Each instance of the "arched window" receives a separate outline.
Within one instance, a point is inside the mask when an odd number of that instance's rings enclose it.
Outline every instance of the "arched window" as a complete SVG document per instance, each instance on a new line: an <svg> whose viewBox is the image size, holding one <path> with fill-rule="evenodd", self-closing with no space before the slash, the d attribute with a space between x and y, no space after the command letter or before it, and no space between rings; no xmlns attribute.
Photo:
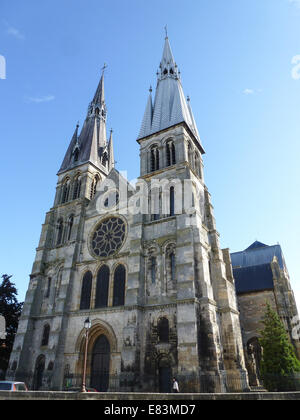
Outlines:
<svg viewBox="0 0 300 420"><path fill-rule="evenodd" d="M158 334L159 342L166 343L170 342L169 341L169 322L167 318L164 317L159 319L157 328L158 330Z"/></svg>
<svg viewBox="0 0 300 420"><path fill-rule="evenodd" d="M80 176L77 176L74 181L73 188L73 199L76 199L80 197L81 185L81 180Z"/></svg>
<svg viewBox="0 0 300 420"><path fill-rule="evenodd" d="M82 310L86 309L90 309L91 294L92 286L92 274L90 271L86 272L83 278L82 283L81 295L80 308Z"/></svg>
<svg viewBox="0 0 300 420"><path fill-rule="evenodd" d="M108 266L104 265L99 269L97 276L96 293L95 308L100 308L109 306L108 305L109 282L110 271Z"/></svg>
<svg viewBox="0 0 300 420"><path fill-rule="evenodd" d="M74 217L75 216L71 215L68 220L68 231L67 240L70 241L72 232L72 230L74 222Z"/></svg>
<svg viewBox="0 0 300 420"><path fill-rule="evenodd" d="M114 280L113 301L113 306L123 306L125 303L125 294L126 274L126 270L124 266L122 265L118 265L114 273Z"/></svg>
<svg viewBox="0 0 300 420"><path fill-rule="evenodd" d="M62 187L62 193L61 204L62 204L66 203L69 199L70 185L70 179L67 179L64 183Z"/></svg>
<svg viewBox="0 0 300 420"><path fill-rule="evenodd" d="M57 224L57 238L56 245L58 246L62 244L63 240L63 230L64 226L63 221L64 220L60 219Z"/></svg>
<svg viewBox="0 0 300 420"><path fill-rule="evenodd" d="M175 212L175 190L173 186L170 189L170 216L174 216Z"/></svg>
<svg viewBox="0 0 300 420"><path fill-rule="evenodd" d="M48 324L46 324L43 329L43 333L41 345L43 346L47 346L49 342L50 329L50 325Z"/></svg>
<svg viewBox="0 0 300 420"><path fill-rule="evenodd" d="M99 183L100 177L97 175L96 175L93 180L91 184L90 197L90 199L93 199L94 195L95 197L98 181Z"/></svg>
<svg viewBox="0 0 300 420"><path fill-rule="evenodd" d="M171 166L175 164L176 163L176 159L175 146L173 141L169 141L168 143L167 141L166 148L167 166Z"/></svg>
<svg viewBox="0 0 300 420"><path fill-rule="evenodd" d="M153 172L159 169L159 151L157 146L153 146L150 151L150 168L151 172Z"/></svg>

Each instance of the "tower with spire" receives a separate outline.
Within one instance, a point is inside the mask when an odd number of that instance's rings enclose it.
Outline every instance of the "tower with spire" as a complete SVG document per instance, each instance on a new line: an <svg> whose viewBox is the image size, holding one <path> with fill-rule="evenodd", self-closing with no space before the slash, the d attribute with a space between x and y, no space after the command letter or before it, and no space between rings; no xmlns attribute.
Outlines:
<svg viewBox="0 0 300 420"><path fill-rule="evenodd" d="M189 99L184 96L180 72L176 64L167 34L159 68L154 98L150 89L142 123L137 139L140 149L140 175L135 188L116 170L112 129L107 140L107 112L104 93L104 69L81 130L77 124L59 171L54 205L46 215L30 278L29 286L12 354L8 375L12 378L26 381L31 389L65 389L81 386L84 372L86 385L101 391L145 391L170 392L172 376L178 377L181 392L208 392L239 391L248 388L238 311L229 251L221 249L209 192L204 181L203 155L204 151ZM130 212L129 206L142 200L141 185L149 192L146 198L146 211ZM127 193L126 200L121 196L125 188ZM88 343L86 326L89 325Z"/></svg>
<svg viewBox="0 0 300 420"><path fill-rule="evenodd" d="M144 217L141 247L144 251L143 267L138 268L144 272L144 325L147 332L144 343L146 352L141 358L142 370L148 373L156 371L160 381L169 383L168 374L178 377L182 390L200 391L203 384L210 384L212 392L228 389L227 384L234 384L238 390L247 389L247 374L244 361L242 340L229 251L221 249L209 192L204 182L203 157L205 153L191 107L190 98L185 99L180 73L171 49L167 33L162 57L157 74L157 86L153 100L151 87L137 141L140 145L141 167L140 179L147 183L150 194L149 202L150 214ZM165 345L159 332L164 322L169 326L169 346ZM184 205L186 198L192 209Z"/></svg>
<svg viewBox="0 0 300 420"><path fill-rule="evenodd" d="M51 359L50 366L55 362L47 380L53 389L62 389L64 366L64 351L66 343L66 332L74 288L74 283L76 276L76 266L82 259L82 246L85 241L83 230L86 217L86 209L88 204L94 201L97 189L114 169L115 164L114 160L112 132L108 141L106 128L107 112L104 90L104 68L94 96L88 107L87 115L80 131L78 122L59 170L54 205L46 215L30 278L30 282L20 323L22 332L18 332L14 353L14 357L18 356L18 368L14 376L31 376L31 389L37 389L45 386L42 377L34 375L35 369L44 372L44 381L46 381L47 364ZM34 333L35 328L41 329L43 336L43 331L48 328L51 333L51 344L47 342L47 337L41 340ZM41 352L39 360L35 360L33 356L37 352ZM48 344L43 347L42 342Z"/></svg>

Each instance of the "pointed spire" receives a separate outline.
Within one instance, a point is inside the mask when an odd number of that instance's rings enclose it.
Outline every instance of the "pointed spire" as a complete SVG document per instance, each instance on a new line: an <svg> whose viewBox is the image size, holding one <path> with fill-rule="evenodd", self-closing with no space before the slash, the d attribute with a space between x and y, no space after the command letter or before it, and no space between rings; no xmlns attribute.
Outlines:
<svg viewBox="0 0 300 420"><path fill-rule="evenodd" d="M73 135L73 138L76 139L76 144L78 144L78 134L79 124L79 120L76 125L75 131Z"/></svg>
<svg viewBox="0 0 300 420"><path fill-rule="evenodd" d="M113 169L115 166L114 152L113 143L113 137L112 135L113 131L111 128L110 132L110 136L108 146L109 165L109 170Z"/></svg>
<svg viewBox="0 0 300 420"><path fill-rule="evenodd" d="M164 47L163 54L161 62L162 66L164 63L165 65L170 64L174 64L175 66L175 62L171 48L168 37L165 38L165 43Z"/></svg>
<svg viewBox="0 0 300 420"><path fill-rule="evenodd" d="M194 117L190 103L190 98L188 95L187 100L188 108L190 115L192 124L191 128L197 138L200 138L197 126Z"/></svg>
<svg viewBox="0 0 300 420"><path fill-rule="evenodd" d="M106 65L102 68L102 74L94 97L88 108L88 112L79 137L78 134L78 124L73 136L59 172L65 171L75 166L89 161L95 165L100 167L102 159L102 155L107 149L106 122L107 111L106 108L104 92L104 72ZM76 155L76 160L73 159L74 149L76 144L78 145Z"/></svg>
<svg viewBox="0 0 300 420"><path fill-rule="evenodd" d="M79 120L76 125L76 126L72 139L73 140L75 141L75 144L78 140L78 134L79 124Z"/></svg>
<svg viewBox="0 0 300 420"><path fill-rule="evenodd" d="M180 79L180 73L174 59L167 32L166 33L163 54L160 66L160 70L157 74L158 78L154 104L152 104L152 97L150 92L143 120L138 139L141 139L165 129L176 125L183 122L187 125L196 139L203 154L204 152L200 142L200 138L190 106L187 102L184 95Z"/></svg>
<svg viewBox="0 0 300 420"><path fill-rule="evenodd" d="M105 62L104 65L102 69L102 75L96 91L93 99L92 103L96 105L96 104L100 105L104 103L105 103L104 88L104 72L107 66Z"/></svg>
<svg viewBox="0 0 300 420"><path fill-rule="evenodd" d="M179 77L178 69L175 61L173 55L169 41L168 35L167 37L166 35L162 58L160 64L160 79L162 79L168 77L176 78Z"/></svg>
<svg viewBox="0 0 300 420"><path fill-rule="evenodd" d="M141 138L147 135L151 130L153 113L152 93L152 88L150 85L149 94L149 95L143 120L139 135L139 138Z"/></svg>
<svg viewBox="0 0 300 420"><path fill-rule="evenodd" d="M77 123L76 126L75 130L72 137L68 148L61 166L60 171L61 171L65 168L69 167L72 164L74 152L76 148L79 148L80 149L79 145L78 136L79 123Z"/></svg>

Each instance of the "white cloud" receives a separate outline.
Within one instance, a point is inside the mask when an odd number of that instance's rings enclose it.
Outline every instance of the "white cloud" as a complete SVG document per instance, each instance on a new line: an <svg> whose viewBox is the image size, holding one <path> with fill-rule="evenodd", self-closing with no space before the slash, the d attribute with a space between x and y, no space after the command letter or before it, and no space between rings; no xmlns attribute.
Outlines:
<svg viewBox="0 0 300 420"><path fill-rule="evenodd" d="M11 36L15 38L20 40L24 40L25 38L24 34L23 34L16 28L8 23L9 22L3 21L6 27L6 33Z"/></svg>
<svg viewBox="0 0 300 420"><path fill-rule="evenodd" d="M53 95L45 95L47 96L33 97L27 97L26 100L27 102L34 103L40 103L53 101L55 98L55 96Z"/></svg>
<svg viewBox="0 0 300 420"><path fill-rule="evenodd" d="M291 73L293 79L295 80L299 80L300 78L300 55L297 55L292 58L292 63L294 66Z"/></svg>
<svg viewBox="0 0 300 420"><path fill-rule="evenodd" d="M4 56L0 55L0 79L6 79L6 60Z"/></svg>
<svg viewBox="0 0 300 420"><path fill-rule="evenodd" d="M245 89L244 89L242 93L245 95L254 95L262 92L264 90L260 89L257 89L247 88Z"/></svg>
<svg viewBox="0 0 300 420"><path fill-rule="evenodd" d="M243 94L248 95L252 95L256 92L252 89L246 88L245 90L244 88Z"/></svg>

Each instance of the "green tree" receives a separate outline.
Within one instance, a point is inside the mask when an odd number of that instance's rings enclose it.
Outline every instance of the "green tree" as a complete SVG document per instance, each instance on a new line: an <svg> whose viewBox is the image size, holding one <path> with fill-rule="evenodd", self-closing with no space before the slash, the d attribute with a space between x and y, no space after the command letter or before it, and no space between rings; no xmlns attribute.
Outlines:
<svg viewBox="0 0 300 420"><path fill-rule="evenodd" d="M293 347L289 340L289 338L284 326L276 312L275 312L268 303L267 308L263 322L264 326L264 330L261 333L260 343L263 349L263 354L260 368L265 387L270 391L281 391L290 390L296 386L296 380L294 375L296 372L300 372L300 362L297 358Z"/></svg>
<svg viewBox="0 0 300 420"><path fill-rule="evenodd" d="M10 280L11 276L4 274L2 277L2 281L0 284L0 314L5 318L6 324L6 340L0 340L0 371L6 371L8 366L11 351L12 351L14 339L17 331L19 318L21 314L23 303L19 303L17 299L17 290L14 285Z"/></svg>

